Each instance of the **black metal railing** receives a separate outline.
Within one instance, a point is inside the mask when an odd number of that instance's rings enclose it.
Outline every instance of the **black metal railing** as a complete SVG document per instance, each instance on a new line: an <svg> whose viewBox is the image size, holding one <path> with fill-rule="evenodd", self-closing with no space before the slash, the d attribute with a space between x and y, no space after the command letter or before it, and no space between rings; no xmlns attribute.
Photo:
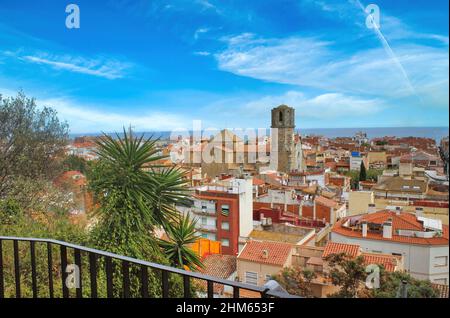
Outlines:
<svg viewBox="0 0 450 318"><path fill-rule="evenodd" d="M182 295L186 298L192 298L192 291L191 286L192 280L202 281L206 282L206 291L204 295L209 298L214 298L214 284L232 287L232 298L240 298L241 290L250 291L264 298L277 298L296 297L261 287L223 279L159 264L136 259L90 248L50 239L13 237L6 237L0 236L0 298L4 298L6 286L5 282L6 278L5 248L6 242L12 242L12 271L15 278L9 277L12 284L12 297L21 298L23 282L21 278L21 272L24 261L20 256L25 244L26 256L29 261L26 266L31 268L30 278L27 282L31 287L31 297L35 298L44 297L54 298L56 293L55 285L59 286L62 298L67 298L71 297L66 281L69 274L66 272L68 264L68 252L70 251L78 271L79 278L74 297L80 298L85 297L95 298L99 297L98 274L102 271L105 278L106 292L106 297L130 297L131 275L134 274L137 281L140 297L149 298L149 287L156 287L161 288L161 295L165 298L170 297L170 288L169 277L174 274L182 277L183 290ZM161 272L160 281L161 286L149 286L149 270L155 270ZM46 267L45 284L42 283L42 273L39 277L41 281L38 288L38 260L40 265ZM120 277L121 281L120 286L113 286L117 273L121 273ZM54 258L54 249L59 247L59 259ZM36 252L38 244L40 253L47 254L43 257L37 257ZM56 284L55 277L61 278L61 284ZM89 290L84 292L84 283L88 284ZM139 269L130 273L131 266ZM117 288L121 289L118 294L113 291ZM46 287L45 294L42 289L42 285ZM105 268L99 269L100 263ZM89 276L84 275L87 269Z"/></svg>

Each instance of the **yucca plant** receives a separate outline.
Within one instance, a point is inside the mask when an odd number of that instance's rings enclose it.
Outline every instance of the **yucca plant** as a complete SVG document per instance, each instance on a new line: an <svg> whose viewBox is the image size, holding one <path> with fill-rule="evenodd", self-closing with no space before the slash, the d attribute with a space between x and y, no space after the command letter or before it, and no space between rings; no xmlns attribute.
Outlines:
<svg viewBox="0 0 450 318"><path fill-rule="evenodd" d="M199 257L188 245L195 243L199 237L197 234L195 227L196 222L190 218L189 214L181 215L172 223L166 228L166 233L168 237L168 241L159 239L159 244L168 258L173 266L181 268L187 268L193 270L203 268L203 265Z"/></svg>
<svg viewBox="0 0 450 318"><path fill-rule="evenodd" d="M97 143L98 162L89 174L89 184L99 203L97 215L99 222L95 229L97 245L104 249L137 258L148 258L148 252L152 249L151 255L158 248L156 239L153 234L154 228L161 227L166 228L173 220L176 215L175 204L188 201L188 194L182 174L179 170L174 168L158 170L157 161L166 157L160 155L156 145L157 141L151 138L145 139L143 135L138 138L134 137L131 131L127 133L124 128L123 137L116 134L116 138L104 134Z"/></svg>

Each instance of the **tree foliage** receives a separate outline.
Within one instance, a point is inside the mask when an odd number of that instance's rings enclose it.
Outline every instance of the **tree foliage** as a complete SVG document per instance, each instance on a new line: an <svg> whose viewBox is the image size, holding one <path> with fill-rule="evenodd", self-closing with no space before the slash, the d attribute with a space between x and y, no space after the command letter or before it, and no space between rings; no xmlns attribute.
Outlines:
<svg viewBox="0 0 450 318"><path fill-rule="evenodd" d="M47 107L39 108L33 98L28 98L20 91L16 97L3 98L0 94L0 197L5 197L14 185L15 180L19 178L51 180L60 170L60 160L63 155L68 135L68 127L66 123L60 122L54 109Z"/></svg>
<svg viewBox="0 0 450 318"><path fill-rule="evenodd" d="M114 252L119 252L132 257L145 258L144 250L149 248L154 249L157 245L152 232L158 227L168 225L177 214L174 203L181 203L188 198L187 188L180 172L174 168L157 172L154 163L163 157L158 154L155 140L136 138L131 134L124 131L124 138L117 135L115 139L105 134L98 142L98 155L100 159L88 176L90 186L100 206L96 214L99 220L96 230L99 247Z"/></svg>
<svg viewBox="0 0 450 318"><path fill-rule="evenodd" d="M312 271L298 267L289 267L284 269L272 278L277 281L289 294L305 297L311 297L313 296L311 288L311 281L316 278L316 274Z"/></svg>
<svg viewBox="0 0 450 318"><path fill-rule="evenodd" d="M433 298L438 297L438 293L432 286L430 281L426 280L419 280L414 278L407 273L398 271L394 272L386 271L382 265L379 265L379 287L371 289L367 288L365 283L368 274L365 266L363 257L359 256L355 258L349 256L343 253L339 254L334 254L327 257L327 261L330 267L329 275L333 284L340 287L339 291L329 296L330 297L353 298L391 298L400 297L400 289L403 281L407 283L407 298Z"/></svg>
<svg viewBox="0 0 450 318"><path fill-rule="evenodd" d="M195 223L187 213L187 215L178 217L176 221L171 223L166 226L166 232L169 240L159 240L159 244L170 261L172 266L183 268L188 268L195 269L204 268L199 256L188 246L195 242L199 237L195 228Z"/></svg>
<svg viewBox="0 0 450 318"><path fill-rule="evenodd" d="M381 298L389 298L400 297L400 289L403 282L406 282L407 286L407 298L437 298L439 295L438 291L433 287L430 281L426 280L419 280L414 278L407 273L403 272L395 272L391 273L386 271L382 271L380 277L381 277L380 284L380 289L372 289L372 297Z"/></svg>
<svg viewBox="0 0 450 318"><path fill-rule="evenodd" d="M366 181L367 178L365 165L363 161L361 161L360 169L359 180L360 181Z"/></svg>
<svg viewBox="0 0 450 318"><path fill-rule="evenodd" d="M92 168L88 174L89 184L99 204L99 208L96 212L97 224L93 229L91 241L97 248L119 254L163 264L170 265L169 258L162 251L154 234L156 229L163 228L175 239L175 232L172 225L177 219L178 213L175 208L175 204L186 204L190 203L189 194L182 173L175 168L163 169L157 165L157 161L165 157L159 155L156 145L156 140L144 139L143 135L139 137L135 137L132 132L127 133L124 129L123 137L116 135L116 139L105 134L97 143L99 160ZM150 294L154 296L160 296L161 275L150 271L148 279L152 280ZM177 296L182 291L181 278L171 275L172 292ZM184 264L190 266L194 265L185 262L194 258L183 258ZM190 236L185 243L191 242Z"/></svg>
<svg viewBox="0 0 450 318"><path fill-rule="evenodd" d="M364 260L362 256L354 258L342 253L339 254L333 254L327 257L327 261L330 267L329 276L333 284L340 287L338 293L331 295L335 297L350 298L356 298L361 287L367 276L365 269Z"/></svg>
<svg viewBox="0 0 450 318"><path fill-rule="evenodd" d="M73 155L69 155L63 160L62 164L64 171L79 171L84 174L86 174L89 168L89 166L88 162L84 159L78 156Z"/></svg>

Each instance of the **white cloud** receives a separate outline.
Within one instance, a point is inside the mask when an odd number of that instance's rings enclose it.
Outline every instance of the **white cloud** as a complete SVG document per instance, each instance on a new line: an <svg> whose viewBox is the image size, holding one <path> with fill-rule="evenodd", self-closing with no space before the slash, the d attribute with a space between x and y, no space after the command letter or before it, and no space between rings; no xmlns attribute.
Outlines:
<svg viewBox="0 0 450 318"><path fill-rule="evenodd" d="M104 58L88 59L80 57L72 57L67 55L63 56L53 56L46 54L39 54L37 55L31 55L21 56L18 58L25 62L50 66L55 69L95 76L112 80L124 77L125 75L125 71L133 65L127 62L123 62L113 59Z"/></svg>
<svg viewBox="0 0 450 318"><path fill-rule="evenodd" d="M194 39L197 40L201 34L203 34L209 32L210 29L208 28L200 28L196 30L194 34Z"/></svg>
<svg viewBox="0 0 450 318"><path fill-rule="evenodd" d="M194 55L201 56L210 56L211 54L210 52L204 51L197 51L193 53Z"/></svg>
<svg viewBox="0 0 450 318"><path fill-rule="evenodd" d="M273 82L318 88L328 91L352 94L364 94L383 97L393 97L406 96L411 94L408 84L396 64L381 47L357 51L351 54L346 53L337 47L336 43L324 41L316 38L300 37L293 37L277 39L263 39L248 33L223 39L227 44L227 48L215 55L220 69L239 75ZM438 48L421 45L400 44L394 49L398 59L406 70L415 88L435 83L448 82L448 50L444 48Z"/></svg>
<svg viewBox="0 0 450 318"><path fill-rule="evenodd" d="M121 131L123 127L127 127L131 125L135 131L162 131L171 130L179 128L188 128L193 125L184 116L180 116L176 114L154 111L131 114L125 112L123 113L113 112L109 110L102 110L102 108L94 105L86 105L75 102L67 98L53 98L49 99L36 100L39 106L49 106L55 109L58 113L59 118L68 122L72 133L91 133Z"/></svg>
<svg viewBox="0 0 450 318"><path fill-rule="evenodd" d="M217 11L217 7L210 2L211 1L205 0L196 0L195 3L196 3L202 7L206 10L212 9L211 10Z"/></svg>
<svg viewBox="0 0 450 318"><path fill-rule="evenodd" d="M267 96L244 104L242 108L245 112L255 112L259 114L268 114L271 108L281 104L286 104L296 109L296 115L302 118L321 119L333 119L353 117L363 116L377 113L383 110L386 106L383 101L376 99L366 99L359 97L346 95L339 93L331 93L323 94L312 97L305 96L302 92L296 91L289 91L284 94L272 96Z"/></svg>

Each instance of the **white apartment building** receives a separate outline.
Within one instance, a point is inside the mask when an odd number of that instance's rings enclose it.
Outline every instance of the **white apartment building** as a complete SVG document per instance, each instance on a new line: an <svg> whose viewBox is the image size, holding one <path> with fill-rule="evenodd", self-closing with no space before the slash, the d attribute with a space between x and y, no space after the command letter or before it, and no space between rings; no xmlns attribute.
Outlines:
<svg viewBox="0 0 450 318"><path fill-rule="evenodd" d="M232 178L197 187L195 190L193 207L187 208L177 208L183 213L190 213L191 217L197 221L196 228L200 235L205 238L222 243L222 253L229 255L236 255L244 245L246 240L253 229L253 185L252 178L247 178L241 179L235 178Z"/></svg>
<svg viewBox="0 0 450 318"><path fill-rule="evenodd" d="M331 231L329 239L333 242L360 245L363 252L378 253L403 256L404 264L404 270L410 273L413 277L424 280L429 280L433 283L448 285L449 281L449 267L448 263L449 253L449 245L448 226L437 220L420 217L399 211L384 210L367 214L348 217L337 222Z"/></svg>

